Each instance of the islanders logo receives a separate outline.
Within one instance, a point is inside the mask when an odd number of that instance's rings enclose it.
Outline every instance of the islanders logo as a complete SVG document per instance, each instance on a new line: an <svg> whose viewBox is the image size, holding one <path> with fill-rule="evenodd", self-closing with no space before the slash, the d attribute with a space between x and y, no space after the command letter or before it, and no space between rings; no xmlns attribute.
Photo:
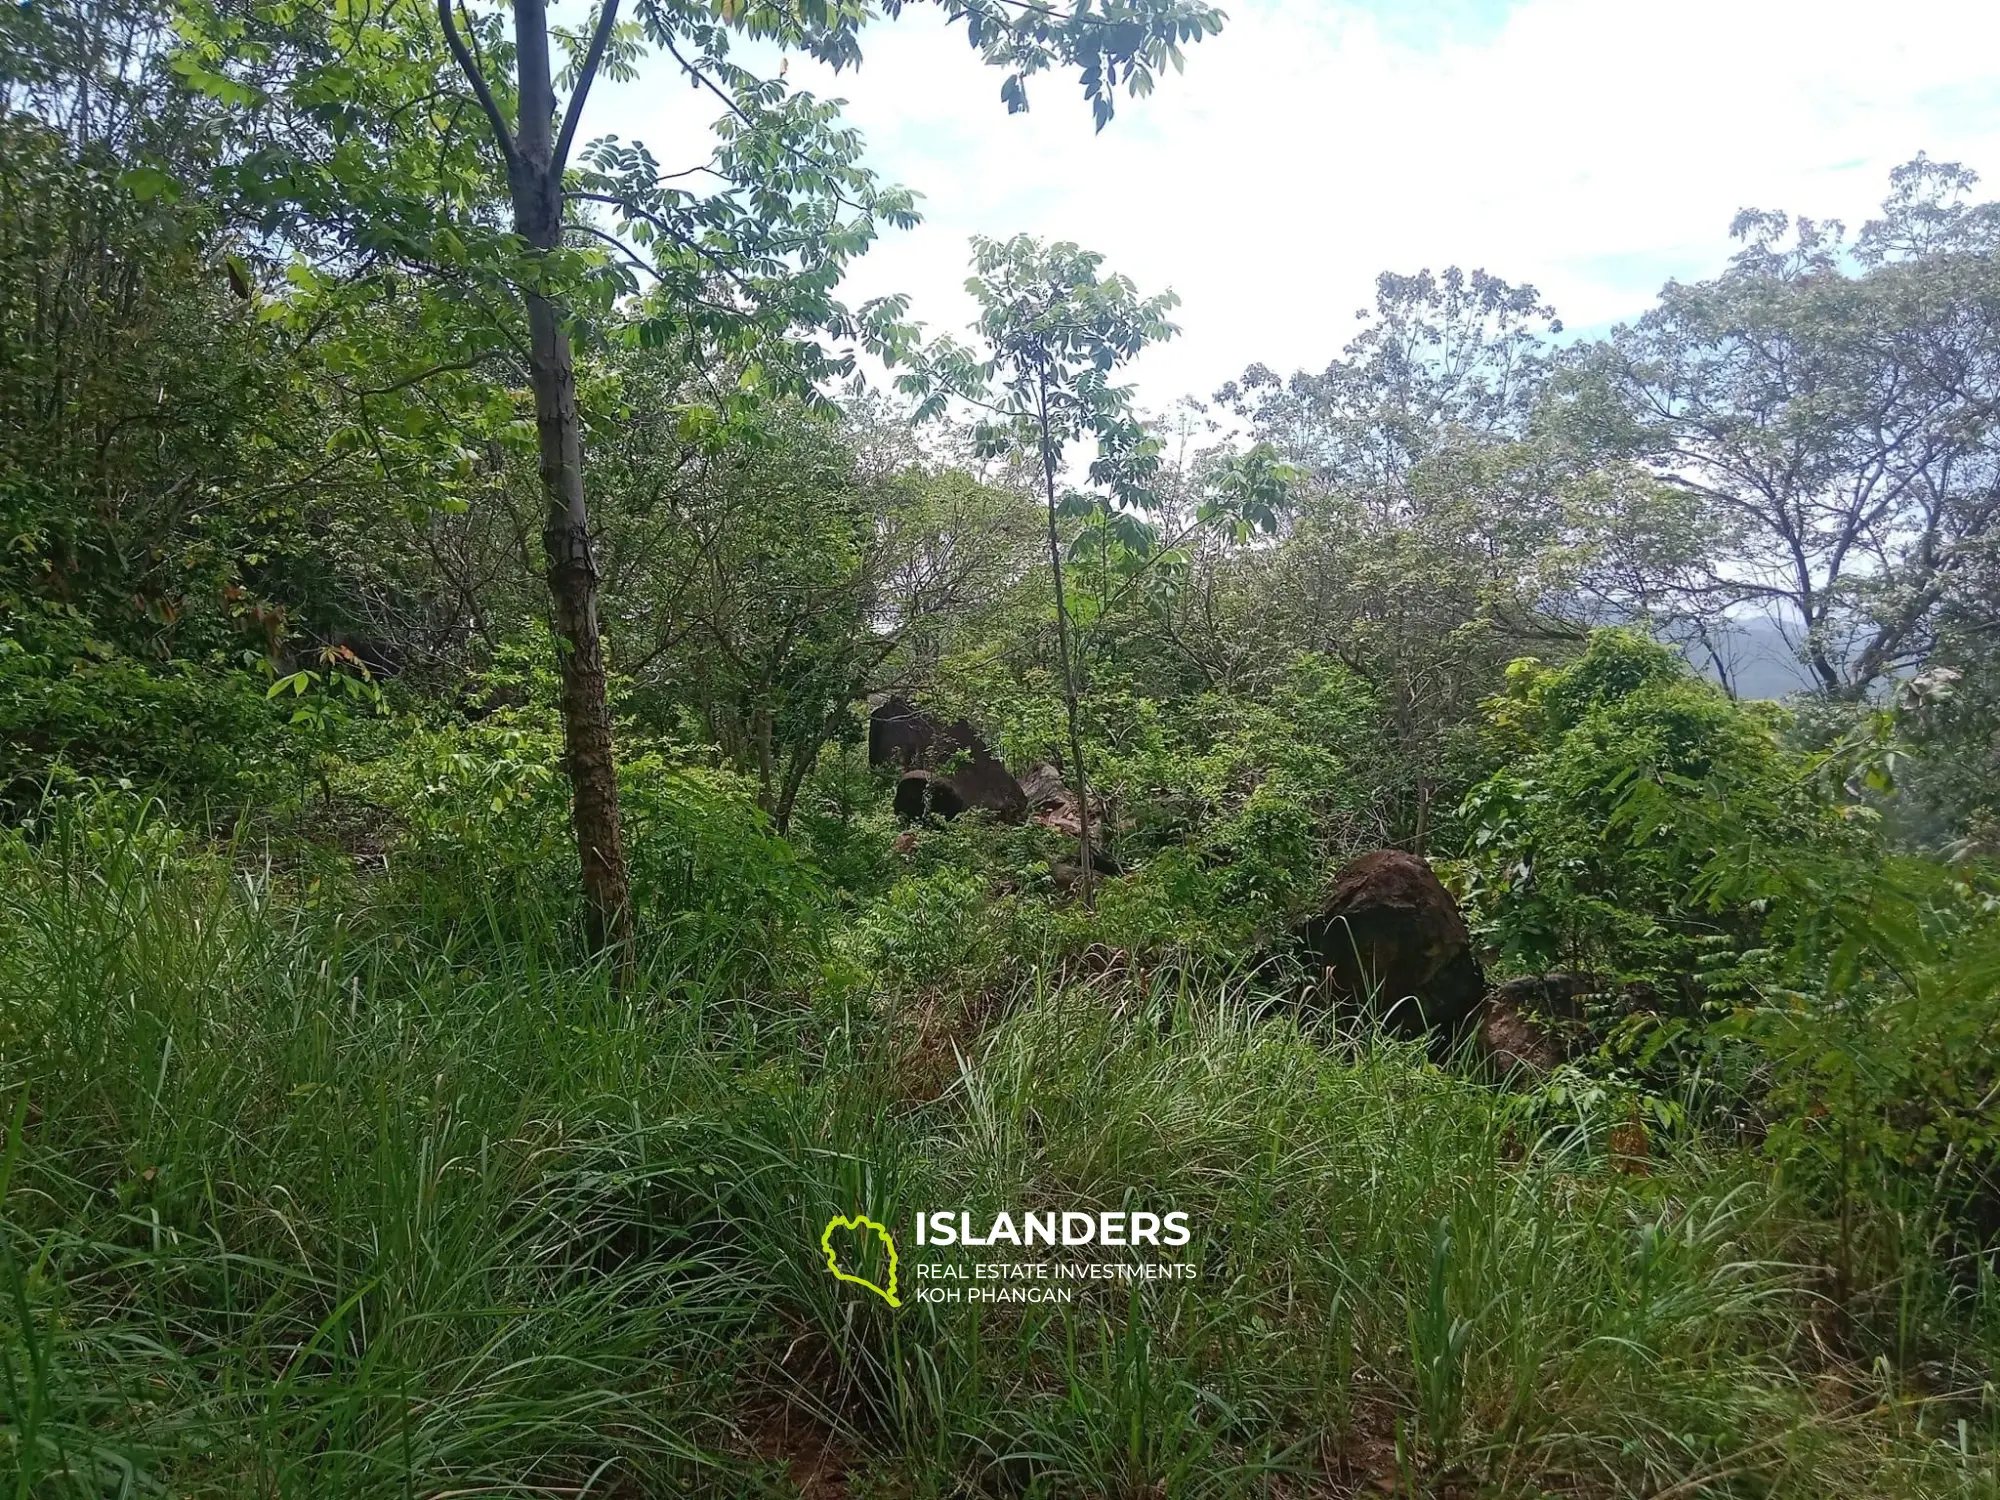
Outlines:
<svg viewBox="0 0 2000 1500"><path fill-rule="evenodd" d="M897 1295L898 1254L893 1238L886 1226L862 1215L836 1216L828 1222L820 1238L820 1247L825 1257L826 1268L837 1280L859 1286L880 1296L892 1307L898 1308L902 1305ZM872 1233L886 1253L887 1265L886 1286L843 1268L840 1249L835 1244L836 1230L847 1230L865 1243L865 1236Z"/></svg>

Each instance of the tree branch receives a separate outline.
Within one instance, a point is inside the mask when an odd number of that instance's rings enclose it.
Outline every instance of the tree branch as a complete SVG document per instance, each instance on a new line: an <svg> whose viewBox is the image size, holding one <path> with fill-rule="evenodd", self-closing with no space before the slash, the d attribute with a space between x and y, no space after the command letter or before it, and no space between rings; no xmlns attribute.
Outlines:
<svg viewBox="0 0 2000 1500"><path fill-rule="evenodd" d="M598 20L579 74L575 90L568 104L552 157L552 170L559 175L564 169L584 105L614 28L619 0L603 0Z"/></svg>
<svg viewBox="0 0 2000 1500"><path fill-rule="evenodd" d="M485 356L476 356L466 359L435 364L379 387L349 389L336 379L334 383L351 395L363 398L389 395L428 380L439 374L468 371L477 367Z"/></svg>
<svg viewBox="0 0 2000 1500"><path fill-rule="evenodd" d="M478 65L460 35L451 14L452 0L438 0L438 15L447 45L473 90L489 122L500 150L511 172L517 161L513 138Z"/></svg>

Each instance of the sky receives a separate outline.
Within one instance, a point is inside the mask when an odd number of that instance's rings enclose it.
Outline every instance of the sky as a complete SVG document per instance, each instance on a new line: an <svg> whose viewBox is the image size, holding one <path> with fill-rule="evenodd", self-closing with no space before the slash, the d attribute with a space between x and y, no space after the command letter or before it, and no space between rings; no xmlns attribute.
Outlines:
<svg viewBox="0 0 2000 1500"><path fill-rule="evenodd" d="M1730 254L1729 222L1745 206L1863 222L1881 199L1890 167L1921 152L1974 167L2000 196L2000 6L1989 0L1288 0L1223 0L1230 19L1147 99L1120 98L1117 119L1097 133L1077 84L1054 71L1031 81L1029 113L1009 117L998 96L1001 80L929 6L865 33L865 65L840 76L797 56L785 63L793 85L844 100L878 174L920 192L924 225L887 234L848 277L848 299L907 291L914 316L936 330L964 331L968 237L1026 232L1095 249L1145 291L1176 290L1182 336L1143 355L1132 371L1142 405L1160 411L1184 394L1204 397L1255 361L1283 370L1323 367L1352 335L1378 273L1460 264L1538 286L1572 330L1601 331L1642 311L1665 280L1713 276ZM654 58L636 82L600 84L582 133L644 140L665 164L698 160L715 100L691 91Z"/></svg>

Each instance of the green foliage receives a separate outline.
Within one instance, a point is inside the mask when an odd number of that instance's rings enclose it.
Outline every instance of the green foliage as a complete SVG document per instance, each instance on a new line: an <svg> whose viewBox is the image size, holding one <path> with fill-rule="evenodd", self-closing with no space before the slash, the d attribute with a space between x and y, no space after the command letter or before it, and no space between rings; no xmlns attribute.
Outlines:
<svg viewBox="0 0 2000 1500"><path fill-rule="evenodd" d="M1301 656L1287 666L1266 696L1208 694L1169 704L1104 697L1096 705L1102 735L1112 748L1104 755L1101 782L1129 823L1119 846L1137 858L1176 849L1200 876L1201 894L1186 903L1244 941L1299 914L1335 869L1367 842L1366 817L1380 758L1373 695L1349 671L1323 657Z"/></svg>
<svg viewBox="0 0 2000 1500"><path fill-rule="evenodd" d="M1754 848L1762 858L1804 858L1836 844L1842 834L1834 812L1816 799L1812 762L1781 747L1773 717L1734 702L1691 675L1666 647L1625 631L1598 631L1573 665L1553 670L1526 664L1510 673L1508 696L1492 705L1490 718L1505 767L1468 792L1464 814L1472 825L1471 850L1489 933L1510 966L1529 973L1566 966L1675 983L1703 968L1716 942L1738 950L1759 946L1763 920L1750 902L1734 901L1706 878L1714 860Z"/></svg>
<svg viewBox="0 0 2000 1500"><path fill-rule="evenodd" d="M1840 1272L1851 1279L1858 1255L1853 1221L1858 1203L1892 1203L1917 1241L1968 1250L1988 1242L2000 1217L2000 1073L1991 1062L2000 1034L2000 891L1990 871L1951 871L1924 860L1788 851L1780 861L1764 851L1730 850L1717 855L1706 879L1720 900L1754 904L1766 913L1773 946L1761 959L1761 982L1740 997L1716 1032L1752 1044L1766 1071L1770 1147L1841 1212Z"/></svg>
<svg viewBox="0 0 2000 1500"><path fill-rule="evenodd" d="M1994 619L1996 593L1985 580L1974 580L1947 614L1947 632L1928 667L1899 688L1885 724L1876 722L1888 747L1900 753L1901 763L1888 769L1897 796L1886 810L1904 836L1919 847L1935 849L1950 860L2000 856L2000 742L1991 731L2000 718L2000 620Z"/></svg>
<svg viewBox="0 0 2000 1500"><path fill-rule="evenodd" d="M1132 416L1130 389L1110 384L1115 368L1178 331L1167 316L1180 300L1171 291L1143 298L1127 276L1101 273L1103 257L1067 242L1048 244L1021 234L1005 241L973 238L973 276L966 282L980 308L974 327L986 348L976 353L943 339L930 346L919 366L898 380L902 389L920 398L918 420L940 414L953 396L970 402L988 419L980 430L980 447L996 455L1013 449L1029 455L1044 471L1051 507L1057 507L1055 470L1071 443L1088 436L1097 446L1089 477L1117 506L1144 508L1150 499L1149 482L1158 468L1160 445ZM1080 494L1066 497L1076 515L1093 508L1115 520L1113 505ZM1127 534L1127 546L1141 542L1137 533Z"/></svg>
<svg viewBox="0 0 2000 1500"><path fill-rule="evenodd" d="M886 986L916 990L949 982L977 981L998 955L988 883L978 874L948 869L901 879L854 923L843 937L843 950Z"/></svg>
<svg viewBox="0 0 2000 1500"><path fill-rule="evenodd" d="M1642 691L1667 689L1690 680L1686 666L1661 644L1629 632L1605 631L1594 634L1581 656L1560 671L1540 677L1530 676L1509 686L1512 691L1526 698L1541 713L1538 728L1545 734L1563 735L1576 727L1591 711L1618 704ZM1651 691L1646 701L1652 701L1658 691Z"/></svg>
<svg viewBox="0 0 2000 1500"><path fill-rule="evenodd" d="M689 1496L785 1493L787 1458L744 1430L745 1387L795 1405L855 1481L939 1494L991 1485L997 1449L1018 1493L1183 1492L1238 1498L1320 1481L1334 1451L1370 1480L1528 1496L1583 1483L1605 1496L1654 1495L1685 1480L1734 1474L1771 1500L1980 1493L1996 1435L1990 1410L1957 1387L1997 1337L1990 1290L1959 1309L1913 1296L1909 1316L1954 1337L1944 1394L1874 1363L1865 1325L1803 1365L1791 1353L1820 1327L1812 1258L1828 1236L1745 1152L1663 1145L1646 1177L1609 1170L1587 1121L1517 1140L1506 1098L1394 1049L1324 1050L1252 994L1196 995L1138 973L1057 984L1024 976L1001 1021L924 1072L911 1018L726 1005L650 980L615 994L604 970L568 966L535 933L471 955L385 886L349 891L344 909L298 910L132 810L100 803L28 839L0 835L0 1051L8 1137L0 1179L0 1353L10 1385L6 1454L33 1494L82 1495L156 1486L183 1495L396 1496L584 1475ZM815 1264L827 1207L864 1206L894 1225L935 1204L1126 1207L1133 1182L1191 1216L1200 1281L1086 1288L1071 1307L857 1303ZM967 899L934 887L895 905L927 930Z"/></svg>
<svg viewBox="0 0 2000 1500"><path fill-rule="evenodd" d="M80 620L45 615L30 629L12 629L0 639L0 814L16 818L39 804L45 791L88 780L120 783L168 797L183 814L231 819L283 786L286 760L281 717L265 703L263 682L251 673L182 661L145 663L88 634Z"/></svg>
<svg viewBox="0 0 2000 1500"><path fill-rule="evenodd" d="M690 426L677 371L635 360L621 376L614 413L603 416L595 470L612 492L639 498L603 507L605 566L633 578L608 626L617 659L634 663L624 709L648 729L699 735L757 783L760 802L786 832L808 778L827 749L860 733L859 703L873 690L924 664L937 639L1009 589L1032 514L1018 497L954 471L933 474L914 464L887 471L868 463L869 413L861 409L846 420L792 403L771 402L717 432Z"/></svg>
<svg viewBox="0 0 2000 1500"><path fill-rule="evenodd" d="M788 835L809 862L822 873L828 897L846 907L876 898L899 877L899 863L892 851L898 827L884 797L881 779L866 762L865 747L843 744L818 760L801 793Z"/></svg>
<svg viewBox="0 0 2000 1500"><path fill-rule="evenodd" d="M1591 966L1656 982L1657 1001L1611 1019L1599 1064L1613 1077L1673 1101L1659 1116L1685 1119L1685 1106L1756 1122L1769 1152L1839 1215L1838 1270L1846 1296L1865 1250L1856 1243L1858 1203L1889 1205L1919 1242L1980 1243L1990 1232L2000 1177L1990 1056L2000 1018L1997 903L1988 876L1890 854L1879 846L1868 807L1834 801L1824 760L1783 749L1773 717L1735 704L1690 677L1664 648L1623 633L1599 632L1575 664L1553 671L1523 664L1492 719L1513 760L1467 798L1476 826L1473 861L1488 932L1511 964L1529 970Z"/></svg>
<svg viewBox="0 0 2000 1500"><path fill-rule="evenodd" d="M548 710L531 707L500 711L478 722L407 730L377 759L351 768L346 787L402 835L388 863L400 888L438 923L472 937L503 943L577 919L579 911L567 897L574 854L567 786L560 772L561 734ZM772 977L788 959L811 955L817 942L818 880L755 807L754 790L738 777L692 765L670 748L641 746L620 767L637 919L645 942L700 957L717 982L749 973Z"/></svg>
<svg viewBox="0 0 2000 1500"><path fill-rule="evenodd" d="M1357 338L1320 374L1249 373L1221 401L1144 421L1119 374L1173 311L1067 241L975 241L976 348L916 345L905 298L843 304L845 272L915 201L875 179L838 107L742 66L743 42L857 64L868 6L643 0L554 34L570 124L593 70L691 81L724 115L693 161L606 139L549 168L543 225L519 234L523 69L502 8L39 0L0 19L0 1246L0 1473L20 1495L789 1494L799 1429L859 1495L1258 1495L1393 1485L1411 1495L1991 1495L2000 1207L2000 891L1993 874L1993 210L1961 168L1913 162L1850 253L1826 227L1752 214L1727 275L1680 286L1608 344L1564 349L1540 295L1481 272L1384 276ZM1587 968L1641 986L1594 1002L1581 1056L1530 1087L1302 1019L1284 935L1355 852L1468 845L1451 876L1502 971ZM1199 1282L1091 1288L1065 1308L856 1304L810 1254L828 1209L1035 1203L1129 1208L1137 1192L1191 1213ZM558 309L576 383L545 417L588 439L590 523L637 927L629 952L588 960L547 597L532 311ZM1063 819L898 827L857 743L868 695L893 688L988 727L1013 768L1058 761L1122 874L1089 883ZM1100 124L1221 22L1196 3L948 4L1017 109L1034 74L1074 68ZM1654 638L1716 643L1717 601L1793 593L1823 700L1781 710L1732 702ZM833 393L866 350L900 367L916 411Z"/></svg>

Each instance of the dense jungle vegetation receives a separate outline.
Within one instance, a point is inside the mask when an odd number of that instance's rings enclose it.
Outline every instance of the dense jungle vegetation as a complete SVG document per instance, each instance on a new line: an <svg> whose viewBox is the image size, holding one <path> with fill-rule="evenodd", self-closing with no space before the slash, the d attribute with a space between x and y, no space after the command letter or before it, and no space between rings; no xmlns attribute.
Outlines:
<svg viewBox="0 0 2000 1500"><path fill-rule="evenodd" d="M1142 411L1120 372L1174 328L1175 303L1074 245L1022 237L970 247L977 324L947 336L900 299L844 306L841 273L917 203L871 174L837 109L746 63L783 51L851 64L882 16L848 0L608 0L572 33L531 0L483 8L383 0L31 0L0 20L0 1488L17 1496L1306 1496L1995 1497L2000 1485L2000 210L1960 166L1913 159L1863 227L1746 212L1735 257L1600 339L1570 336L1535 288L1461 269L1384 274L1352 341L1317 371L1251 370L1204 399ZM1293 936L1353 856L1388 847L1424 856L1462 906L1488 976L1599 975L1553 1066L1497 1071L1472 1040L1389 1034L1367 1006L1328 1004ZM816 1248L827 1215L965 1204L1187 1211L1198 1280L1090 1287L1072 1306L886 1305L828 1277ZM1229 36L1198 0L944 1L1010 106L1132 111ZM889 693L973 725L1010 769L1051 766L1061 816L896 818L897 768L870 764L869 705ZM576 130L597 73L705 87L722 124L698 162ZM1784 621L1797 690L1750 697L1739 644L1754 620Z"/></svg>

